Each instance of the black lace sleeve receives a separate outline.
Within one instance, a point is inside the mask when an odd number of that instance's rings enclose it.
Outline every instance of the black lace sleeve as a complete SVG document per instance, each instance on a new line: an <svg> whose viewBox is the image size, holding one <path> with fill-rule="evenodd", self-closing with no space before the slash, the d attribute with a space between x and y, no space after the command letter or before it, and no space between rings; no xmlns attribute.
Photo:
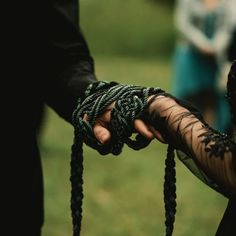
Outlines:
<svg viewBox="0 0 236 236"><path fill-rule="evenodd" d="M224 180L228 179L229 185L233 186L235 182L235 166L236 166L235 162L236 157L235 148L235 143L226 135L218 132L205 125L206 131L198 138L202 138L203 145L205 145L205 152L208 153L209 158L213 157L217 157L221 159L219 162L221 162L222 167L224 166L225 171L220 173L221 175L225 175ZM191 157L187 155L182 151L178 150L177 153L180 160L197 176L205 183L213 188L218 191L224 191L224 195L231 195L231 191L229 194L226 189L221 187L221 185L225 186L225 184L221 182L219 183L216 182L207 175L199 166L195 164L196 162ZM232 121L236 126L236 61L234 61L228 74L227 88L227 92L226 96L228 100L231 111ZM229 159L223 160L229 156Z"/></svg>
<svg viewBox="0 0 236 236"><path fill-rule="evenodd" d="M214 130L206 124L198 111L191 105L179 100L168 94L163 94L163 96L159 96L152 100L149 108L150 114L150 118L149 122L155 129L159 131L167 142L175 147L179 158L193 173L205 183L211 187L229 198L236 198L236 143L226 135Z"/></svg>

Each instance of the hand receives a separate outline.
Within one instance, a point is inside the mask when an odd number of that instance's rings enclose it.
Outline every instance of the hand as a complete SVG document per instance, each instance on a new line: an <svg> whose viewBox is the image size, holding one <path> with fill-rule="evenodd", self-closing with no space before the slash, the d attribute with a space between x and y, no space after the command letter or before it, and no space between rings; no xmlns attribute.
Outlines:
<svg viewBox="0 0 236 236"><path fill-rule="evenodd" d="M109 130L108 129L108 125L111 119L111 111L114 104L112 104L112 106L111 104L99 119L98 118L93 128L94 133L95 137L99 140L100 143L105 144L110 140L111 136L111 134ZM154 138L154 135L148 126L140 119L136 119L134 122L134 127L137 131L148 139L150 139L150 140Z"/></svg>
<svg viewBox="0 0 236 236"><path fill-rule="evenodd" d="M111 111L114 105L114 103L109 106L100 118L98 118L93 128L93 131L95 136L101 144L105 144L110 141L111 135L111 134L108 128L108 124L110 123L111 117ZM165 142L160 133L152 127L144 122L144 121L140 119L136 119L134 122L134 127L136 131L148 139L152 140L150 139L156 138L163 143L165 143ZM87 119L86 115L83 119Z"/></svg>
<svg viewBox="0 0 236 236"><path fill-rule="evenodd" d="M214 56L216 52L215 52L214 48L209 46L210 47L201 47L200 50L203 54L210 56Z"/></svg>

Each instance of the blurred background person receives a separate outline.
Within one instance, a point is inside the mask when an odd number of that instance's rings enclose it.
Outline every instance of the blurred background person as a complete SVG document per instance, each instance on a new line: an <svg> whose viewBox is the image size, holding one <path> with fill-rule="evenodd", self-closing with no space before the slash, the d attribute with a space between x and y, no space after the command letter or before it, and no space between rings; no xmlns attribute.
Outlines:
<svg viewBox="0 0 236 236"><path fill-rule="evenodd" d="M224 95L226 93L219 90L219 80L221 77L222 70L227 60L227 49L232 37L232 24L230 23L232 19L232 13L233 1L215 0L177 0L174 15L175 24L178 34L178 38L173 58L172 93L178 97L189 101L195 105L202 113L207 123L216 129L227 133L231 133L231 126L229 108Z"/></svg>

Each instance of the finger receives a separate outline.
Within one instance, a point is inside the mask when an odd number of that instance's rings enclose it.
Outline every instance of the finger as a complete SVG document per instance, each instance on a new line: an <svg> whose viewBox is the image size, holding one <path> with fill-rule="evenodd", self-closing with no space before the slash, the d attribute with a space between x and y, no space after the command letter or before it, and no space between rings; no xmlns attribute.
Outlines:
<svg viewBox="0 0 236 236"><path fill-rule="evenodd" d="M111 136L111 134L108 129L107 129L100 123L96 123L93 128L93 131L95 136L101 144L105 144L106 143L110 140Z"/></svg>
<svg viewBox="0 0 236 236"><path fill-rule="evenodd" d="M110 122L111 118L111 111L113 108L115 104L115 102L114 102L108 106L102 115L99 119L100 120L103 122L108 123Z"/></svg>
<svg viewBox="0 0 236 236"><path fill-rule="evenodd" d="M134 122L134 127L138 133L139 133L148 139L153 139L154 137L154 135L147 125L140 119L136 119Z"/></svg>
<svg viewBox="0 0 236 236"><path fill-rule="evenodd" d="M155 97L155 100L157 100L157 99L165 97L166 96L160 95L158 96L152 95L148 97L148 102L151 100Z"/></svg>
<svg viewBox="0 0 236 236"><path fill-rule="evenodd" d="M114 102L108 106L104 111L102 115L103 116L101 116L98 118L96 118L103 122L110 122L111 118L111 110L113 109L115 102ZM89 116L86 112L83 117L84 122L85 121L88 121L89 120Z"/></svg>
<svg viewBox="0 0 236 236"><path fill-rule="evenodd" d="M83 117L83 119L84 121L88 121L89 120L89 116L85 113Z"/></svg>
<svg viewBox="0 0 236 236"><path fill-rule="evenodd" d="M109 123L111 119L111 111L112 110L108 109L101 115L103 116L99 117L99 119L100 121L105 123Z"/></svg>
<svg viewBox="0 0 236 236"><path fill-rule="evenodd" d="M150 126L149 128L154 135L156 139L157 139L161 142L165 144L167 143L162 136L160 132L155 129L154 127Z"/></svg>

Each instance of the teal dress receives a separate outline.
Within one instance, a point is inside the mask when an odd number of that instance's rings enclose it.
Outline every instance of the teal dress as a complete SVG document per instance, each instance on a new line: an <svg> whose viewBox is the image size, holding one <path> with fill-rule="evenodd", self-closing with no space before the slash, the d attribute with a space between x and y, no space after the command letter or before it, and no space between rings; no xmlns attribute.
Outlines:
<svg viewBox="0 0 236 236"><path fill-rule="evenodd" d="M217 87L219 76L219 66L215 58L211 56L204 55L193 45L187 43L185 44L177 44L173 57L173 65L172 88L172 92L175 96L179 98L188 100L188 98L199 93L203 90L210 91L215 94L217 101L217 116L213 128L214 128L223 132L227 131L230 125L230 117L229 106L223 93L219 91ZM203 22L204 24L202 28L203 32L209 39L213 37L215 29L214 30L215 14L212 13L205 16ZM199 109L198 104L194 104L198 107Z"/></svg>

